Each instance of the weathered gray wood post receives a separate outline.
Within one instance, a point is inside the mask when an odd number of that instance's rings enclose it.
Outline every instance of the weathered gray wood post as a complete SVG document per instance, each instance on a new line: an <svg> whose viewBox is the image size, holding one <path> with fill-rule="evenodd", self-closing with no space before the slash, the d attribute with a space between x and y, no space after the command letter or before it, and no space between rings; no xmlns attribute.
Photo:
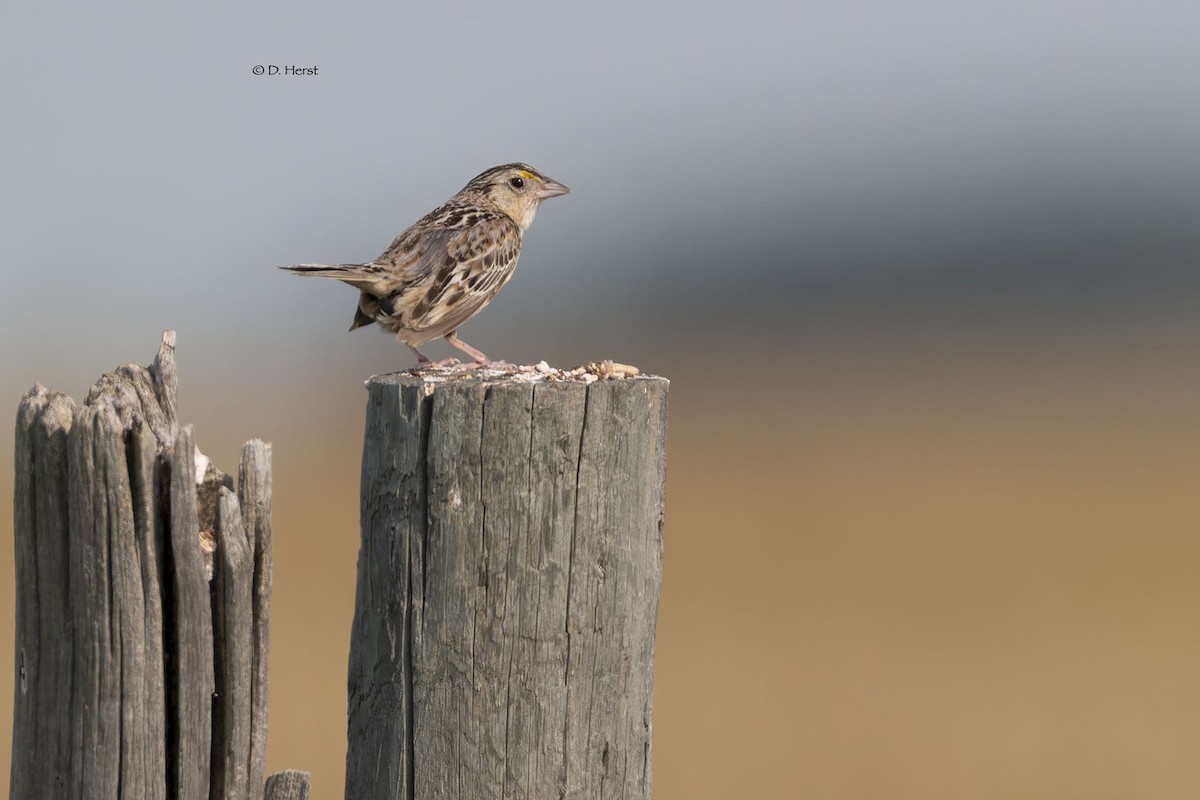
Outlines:
<svg viewBox="0 0 1200 800"><path fill-rule="evenodd" d="M37 384L21 401L16 428L14 525L17 587L16 684L10 797L14 800L110 799L253 800L263 796L266 735L267 662L271 571L271 445L254 439L242 448L238 488L195 449L191 428L177 426L174 332L168 331L150 368L127 365L101 377L83 405Z"/></svg>
<svg viewBox="0 0 1200 800"><path fill-rule="evenodd" d="M651 786L652 666L661 571L667 380L643 377L587 383L442 373L440 378L393 374L368 381L357 594L350 655L346 800L401 798L409 800L528 798L649 798Z"/></svg>

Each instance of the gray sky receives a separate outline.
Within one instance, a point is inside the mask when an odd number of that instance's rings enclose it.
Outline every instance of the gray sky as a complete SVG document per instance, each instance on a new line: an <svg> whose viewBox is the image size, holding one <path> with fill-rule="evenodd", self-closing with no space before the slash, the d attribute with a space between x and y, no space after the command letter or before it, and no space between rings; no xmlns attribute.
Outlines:
<svg viewBox="0 0 1200 800"><path fill-rule="evenodd" d="M342 338L354 304L350 289L289 278L271 268L277 263L371 259L402 229L488 165L526 160L574 188L573 195L546 205L528 236L518 277L468 331L520 330L523 315L551 313L637 329L662 313L701 325L735 300L739 310L876 291L969 293L983 286L1113 286L1115 291L1194 289L1200 203L1200 7L1193 3L876 2L323 4L304 2L186 6L142 2L113 5L8 3L3 10L3 227L2 354L14 364L66 357L107 366L107 344L140 341L163 326L223 348L250 336L273 354ZM255 77L258 65L318 66L317 76Z"/></svg>

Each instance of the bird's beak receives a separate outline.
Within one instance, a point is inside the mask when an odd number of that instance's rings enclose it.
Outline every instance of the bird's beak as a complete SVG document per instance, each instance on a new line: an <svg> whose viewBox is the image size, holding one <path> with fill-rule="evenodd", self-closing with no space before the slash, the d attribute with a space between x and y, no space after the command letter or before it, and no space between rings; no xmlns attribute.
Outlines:
<svg viewBox="0 0 1200 800"><path fill-rule="evenodd" d="M553 180L547 180L538 188L535 194L536 199L541 200L562 195L569 193L570 189L566 186Z"/></svg>

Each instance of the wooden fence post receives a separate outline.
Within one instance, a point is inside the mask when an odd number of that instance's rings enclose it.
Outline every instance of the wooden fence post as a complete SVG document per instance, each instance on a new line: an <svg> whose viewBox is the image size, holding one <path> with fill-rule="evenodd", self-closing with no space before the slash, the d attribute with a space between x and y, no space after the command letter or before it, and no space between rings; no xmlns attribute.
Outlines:
<svg viewBox="0 0 1200 800"><path fill-rule="evenodd" d="M662 564L662 523L668 381L658 378L569 382L532 382L467 374L438 378L395 373L370 379L362 473L361 545L350 659L346 800L393 798L412 800L527 798L649 798L651 787L652 663Z"/></svg>
<svg viewBox="0 0 1200 800"><path fill-rule="evenodd" d="M269 602L271 575L271 445L254 439L242 448L239 489L195 449L191 428L176 424L175 332L168 331L150 368L128 365L102 376L83 405L37 384L21 401L16 428L14 524L17 586L16 685L10 796L15 800L108 799L259 800L264 790ZM288 778L271 797L300 800L307 796L307 782Z"/></svg>

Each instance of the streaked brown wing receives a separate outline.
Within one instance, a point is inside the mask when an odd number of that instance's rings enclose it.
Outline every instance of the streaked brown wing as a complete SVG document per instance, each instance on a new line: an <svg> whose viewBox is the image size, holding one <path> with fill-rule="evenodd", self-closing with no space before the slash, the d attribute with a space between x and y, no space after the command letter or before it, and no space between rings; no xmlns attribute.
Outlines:
<svg viewBox="0 0 1200 800"><path fill-rule="evenodd" d="M517 226L510 219L499 212L457 199L452 199L397 236L385 251L371 263L385 269L388 279L379 283L374 294L383 296L404 288L440 278L449 260L459 261L496 246L500 231Z"/></svg>
<svg viewBox="0 0 1200 800"><path fill-rule="evenodd" d="M371 263L384 269L387 277L374 287L373 295L384 296L408 285L418 283L430 273L439 253L443 252L450 232L424 229L414 225L396 237L386 250Z"/></svg>
<svg viewBox="0 0 1200 800"><path fill-rule="evenodd" d="M450 333L481 310L499 291L512 275L520 252L521 236L519 227L507 217L497 217L455 232L447 242L441 268L430 278L428 290L411 304L407 327L414 330L431 332L434 337Z"/></svg>

